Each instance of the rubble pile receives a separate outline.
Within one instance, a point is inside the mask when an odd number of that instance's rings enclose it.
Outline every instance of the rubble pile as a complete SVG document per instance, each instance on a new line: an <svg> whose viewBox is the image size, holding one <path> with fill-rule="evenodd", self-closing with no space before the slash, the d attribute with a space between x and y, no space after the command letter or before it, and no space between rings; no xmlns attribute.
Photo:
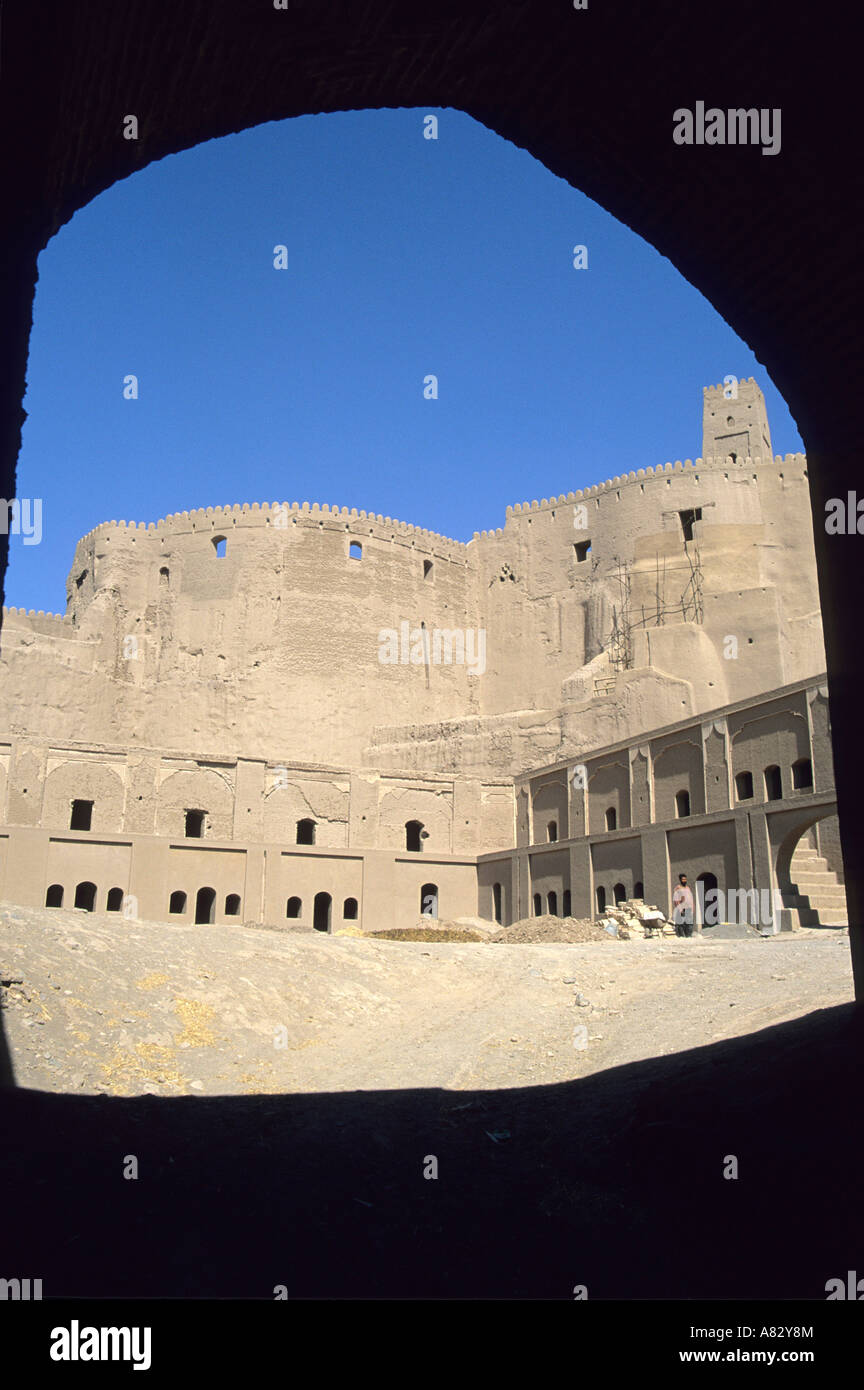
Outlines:
<svg viewBox="0 0 864 1390"><path fill-rule="evenodd" d="M624 940L649 938L659 935L675 935L674 925L666 919L665 914L655 905L646 904L642 899L630 899L605 910L598 923L608 934Z"/></svg>

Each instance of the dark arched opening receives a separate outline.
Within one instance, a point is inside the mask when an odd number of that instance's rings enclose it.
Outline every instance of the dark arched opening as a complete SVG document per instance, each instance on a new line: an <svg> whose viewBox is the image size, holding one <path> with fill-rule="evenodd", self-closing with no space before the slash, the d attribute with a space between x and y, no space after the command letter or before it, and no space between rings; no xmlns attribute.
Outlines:
<svg viewBox="0 0 864 1390"><path fill-rule="evenodd" d="M109 912L117 912L121 911L123 904L123 890L118 887L113 887L107 894L106 910Z"/></svg>
<svg viewBox="0 0 864 1390"><path fill-rule="evenodd" d="M421 822L414 820L410 820L405 825L405 846L407 851L414 852L418 852L422 850L422 838L423 826Z"/></svg>
<svg viewBox="0 0 864 1390"><path fill-rule="evenodd" d="M718 881L713 873L706 871L699 875L696 880L697 919L702 925L710 927L717 925L719 920L719 904Z"/></svg>
<svg viewBox="0 0 864 1390"><path fill-rule="evenodd" d="M598 885L595 890L596 896L597 908L598 912L603 913L606 908L606 891L604 886Z"/></svg>
<svg viewBox="0 0 864 1390"><path fill-rule="evenodd" d="M553 889L547 893L547 912L551 915L558 916L558 905L557 894Z"/></svg>
<svg viewBox="0 0 864 1390"><path fill-rule="evenodd" d="M433 883L427 883L422 886L420 895L421 909L420 907L421 915L427 915L437 919L439 914L438 886Z"/></svg>
<svg viewBox="0 0 864 1390"><path fill-rule="evenodd" d="M618 881L613 888L613 894L614 902L617 906L626 900L626 889L624 884Z"/></svg>
<svg viewBox="0 0 864 1390"><path fill-rule="evenodd" d="M351 897L344 899L343 910L343 919L348 920L357 920L358 916L358 902L356 898Z"/></svg>
<svg viewBox="0 0 864 1390"><path fill-rule="evenodd" d="M45 903L46 907L62 907L64 890L62 885L58 884L52 884L47 888Z"/></svg>
<svg viewBox="0 0 864 1390"><path fill-rule="evenodd" d="M309 818L304 818L297 822L296 829L296 843L302 845L315 845L316 825L315 821Z"/></svg>
<svg viewBox="0 0 864 1390"><path fill-rule="evenodd" d="M96 891L96 886L91 882L85 881L77 884L75 895L74 906L91 912L95 910Z"/></svg>
<svg viewBox="0 0 864 1390"><path fill-rule="evenodd" d="M780 768L776 765L770 765L764 769L765 795L767 800L778 800L782 799L782 781Z"/></svg>
<svg viewBox="0 0 864 1390"><path fill-rule="evenodd" d="M236 894L228 894L225 901L225 916L236 916L240 914L241 900L240 895Z"/></svg>
<svg viewBox="0 0 864 1390"><path fill-rule="evenodd" d="M293 896L288 899L286 906L286 918L291 918L296 919L300 918L302 911L302 900L297 896Z"/></svg>
<svg viewBox="0 0 864 1390"><path fill-rule="evenodd" d="M313 919L313 928L320 932L329 932L331 924L331 907L332 903L331 894L324 892L319 892L314 898Z"/></svg>
<svg viewBox="0 0 864 1390"><path fill-rule="evenodd" d="M169 905L169 914L176 915L185 913L187 904L187 896L184 891L176 890L170 894Z"/></svg>
<svg viewBox="0 0 864 1390"><path fill-rule="evenodd" d="M813 784L812 764L810 758L804 757L792 764L792 778L793 788L797 790L812 790Z"/></svg>
<svg viewBox="0 0 864 1390"><path fill-rule="evenodd" d="M196 898L195 919L195 924L212 924L215 919L215 905L216 893L212 887L203 887L198 890Z"/></svg>

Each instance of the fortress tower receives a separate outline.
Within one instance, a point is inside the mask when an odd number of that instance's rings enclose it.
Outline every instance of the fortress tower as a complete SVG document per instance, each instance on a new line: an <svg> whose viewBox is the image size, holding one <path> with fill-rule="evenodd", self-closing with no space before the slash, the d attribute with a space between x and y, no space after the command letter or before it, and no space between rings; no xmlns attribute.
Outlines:
<svg viewBox="0 0 864 1390"><path fill-rule="evenodd" d="M752 378L741 380L730 377L724 385L704 387L702 457L706 458L714 456L724 459L730 456L737 462L749 457L770 460L772 456L770 433L763 392Z"/></svg>

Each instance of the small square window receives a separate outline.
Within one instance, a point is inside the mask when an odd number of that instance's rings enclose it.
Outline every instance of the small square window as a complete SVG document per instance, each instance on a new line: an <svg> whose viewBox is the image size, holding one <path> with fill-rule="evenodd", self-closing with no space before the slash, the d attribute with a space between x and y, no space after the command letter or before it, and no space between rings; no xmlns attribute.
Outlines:
<svg viewBox="0 0 864 1390"><path fill-rule="evenodd" d="M574 543L574 549L576 560L579 563L586 561L588 556L591 551L591 540Z"/></svg>

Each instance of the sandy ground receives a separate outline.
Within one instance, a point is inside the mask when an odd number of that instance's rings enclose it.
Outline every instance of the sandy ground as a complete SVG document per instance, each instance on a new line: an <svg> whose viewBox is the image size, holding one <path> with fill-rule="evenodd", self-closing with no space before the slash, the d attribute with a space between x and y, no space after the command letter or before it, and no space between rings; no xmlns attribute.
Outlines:
<svg viewBox="0 0 864 1390"><path fill-rule="evenodd" d="M147 924L73 910L32 910L4 904L0 906L0 965L4 1023L17 1085L35 1090L116 1096L187 1096L335 1092L430 1087L461 1091L565 1082L628 1063L731 1038L823 1008L853 1000L848 933L816 930L747 940L666 939L535 945L403 942L280 933L261 929Z"/></svg>

